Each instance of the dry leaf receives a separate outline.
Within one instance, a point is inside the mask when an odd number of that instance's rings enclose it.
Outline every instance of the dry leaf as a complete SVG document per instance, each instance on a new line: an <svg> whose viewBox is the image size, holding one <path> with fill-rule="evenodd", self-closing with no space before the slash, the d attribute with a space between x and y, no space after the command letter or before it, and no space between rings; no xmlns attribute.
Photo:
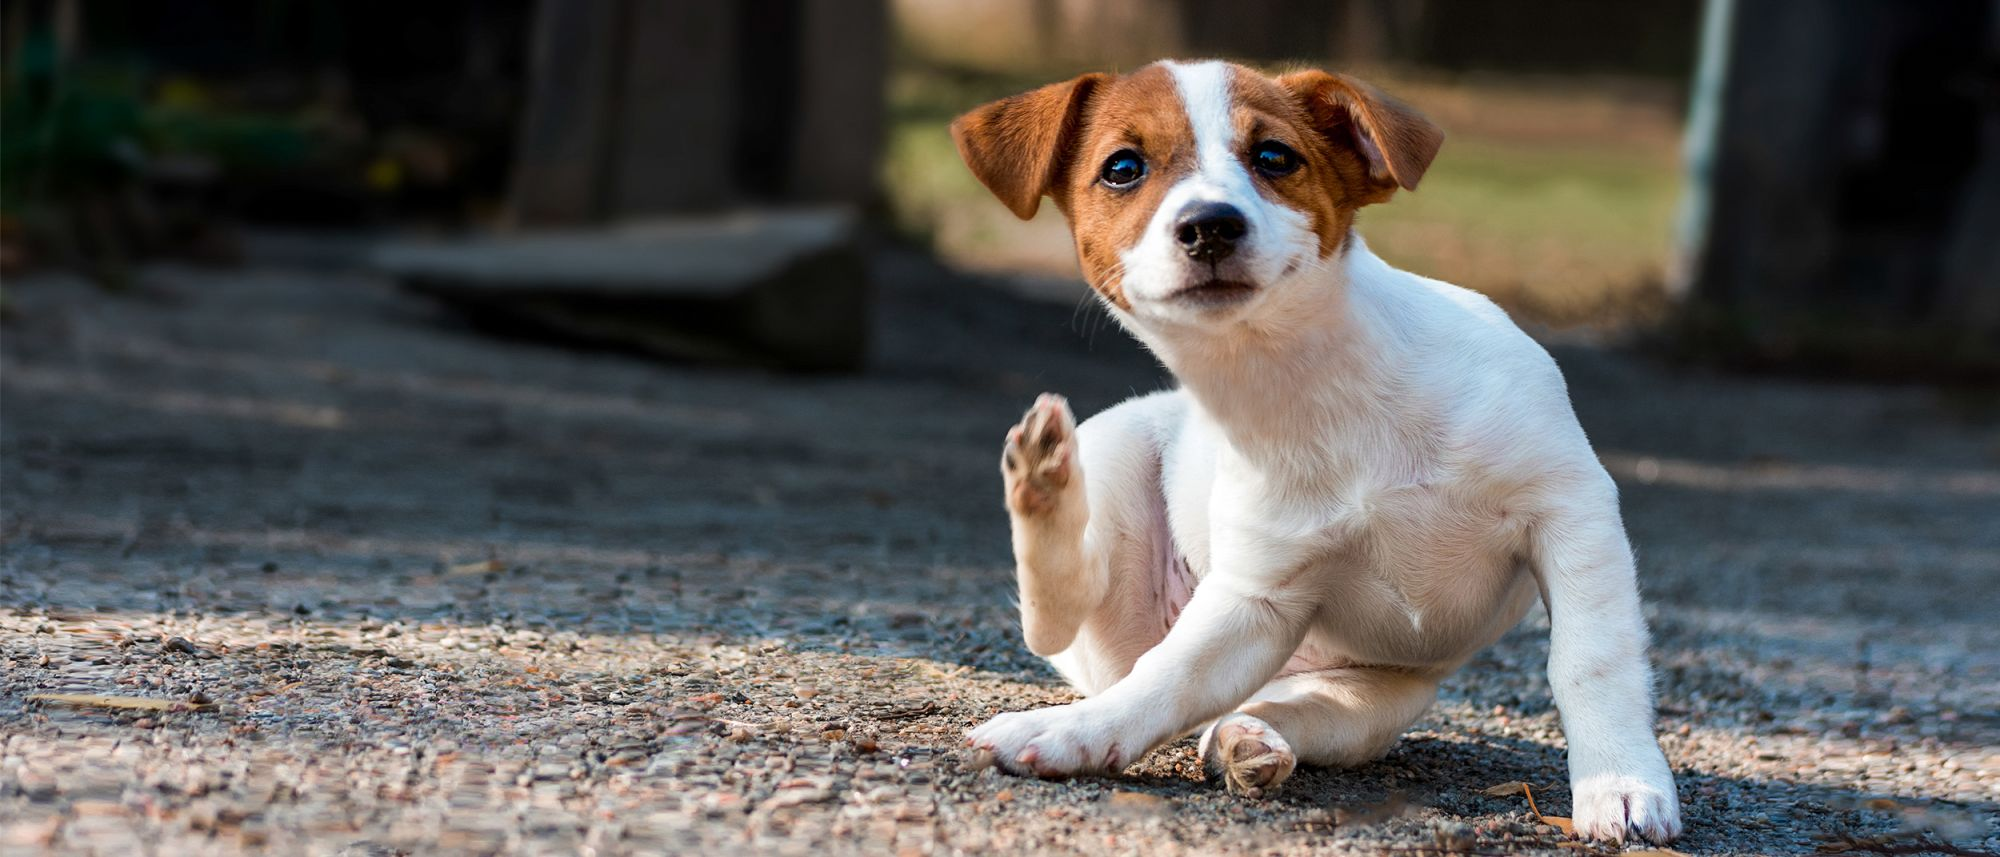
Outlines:
<svg viewBox="0 0 2000 857"><path fill-rule="evenodd" d="M1660 848L1625 851L1620 857L1689 857L1685 853L1670 849Z"/></svg>
<svg viewBox="0 0 2000 857"><path fill-rule="evenodd" d="M29 695L26 700L89 707L98 707L128 710L163 711L201 711L215 708L213 701L199 700L175 701L141 697L64 693Z"/></svg>
<svg viewBox="0 0 2000 857"><path fill-rule="evenodd" d="M1556 827L1566 835L1574 835L1573 824L1570 818L1554 816L1544 816L1536 805L1532 792L1532 786L1524 782L1513 781L1492 786L1482 790L1487 795L1501 797L1519 794L1525 797L1532 815L1541 823Z"/></svg>
<svg viewBox="0 0 2000 857"><path fill-rule="evenodd" d="M456 576L491 573L498 573L505 570L505 565L495 558L482 561L453 565L447 571L447 576Z"/></svg>

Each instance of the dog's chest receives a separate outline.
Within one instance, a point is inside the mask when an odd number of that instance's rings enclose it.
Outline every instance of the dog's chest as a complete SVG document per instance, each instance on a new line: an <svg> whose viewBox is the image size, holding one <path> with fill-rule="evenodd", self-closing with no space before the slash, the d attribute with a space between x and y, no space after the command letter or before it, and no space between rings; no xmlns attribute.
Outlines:
<svg viewBox="0 0 2000 857"><path fill-rule="evenodd" d="M1317 556L1311 573L1326 590L1333 609L1365 612L1373 622L1382 622L1390 612L1406 617L1413 631L1438 631L1480 622L1514 581L1524 545L1526 515L1513 504L1514 492L1469 478L1453 482L1415 483L1362 490L1360 502L1341 507L1324 535L1326 550Z"/></svg>
<svg viewBox="0 0 2000 857"><path fill-rule="evenodd" d="M1320 617L1301 654L1310 659L1314 650L1344 660L1417 666L1455 663L1504 633L1525 611L1534 588L1520 569L1526 529L1523 512L1511 506L1509 493L1475 482L1403 484L1365 491L1363 502L1341 511L1327 531L1325 549L1314 555L1305 571L1309 583L1322 589Z"/></svg>

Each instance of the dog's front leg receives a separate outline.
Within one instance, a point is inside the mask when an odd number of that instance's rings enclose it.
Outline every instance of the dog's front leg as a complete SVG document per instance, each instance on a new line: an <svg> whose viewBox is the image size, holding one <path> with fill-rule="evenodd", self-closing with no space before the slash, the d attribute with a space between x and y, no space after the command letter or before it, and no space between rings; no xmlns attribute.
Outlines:
<svg viewBox="0 0 2000 857"><path fill-rule="evenodd" d="M1574 823L1578 833L1588 838L1622 842L1635 837L1663 844L1681 833L1680 811L1673 779L1653 731L1654 714L1646 632L1638 596L1633 557L1618 515L1615 490L1606 476L1602 485L1584 493L1588 502L1551 514L1536 530L1536 568L1548 596L1552 627L1548 675L1568 744Z"/></svg>
<svg viewBox="0 0 2000 857"><path fill-rule="evenodd" d="M1091 515L1082 472L1082 450L1075 420L1064 397L1043 393L1008 435L1001 464L1017 566L1018 591L1024 637L1031 651L1046 658L1070 647L1089 614L1099 606L1110 584L1101 553L1088 550L1085 543Z"/></svg>
<svg viewBox="0 0 2000 857"><path fill-rule="evenodd" d="M1217 571L1202 581L1162 642L1139 658L1128 675L1101 694L1069 705L999 715L971 732L967 743L991 752L997 764L1014 773L1048 776L1119 772L1155 746L1235 708L1274 676L1302 641L1315 604L1305 593L1272 583L1287 576L1271 572L1269 552L1223 551L1218 541L1217 567L1244 569L1231 573Z"/></svg>

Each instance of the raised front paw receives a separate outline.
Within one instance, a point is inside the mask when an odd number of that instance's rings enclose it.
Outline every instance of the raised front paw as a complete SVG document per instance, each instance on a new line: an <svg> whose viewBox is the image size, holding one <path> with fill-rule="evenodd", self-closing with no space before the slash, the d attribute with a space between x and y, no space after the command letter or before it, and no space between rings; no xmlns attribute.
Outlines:
<svg viewBox="0 0 2000 857"><path fill-rule="evenodd" d="M1075 421L1065 399L1058 395L1044 392L1025 414L1021 422L1009 430L1002 459L1008 509L1018 515L1038 515L1052 510L1076 474Z"/></svg>
<svg viewBox="0 0 2000 857"><path fill-rule="evenodd" d="M1114 774L1123 770L1144 748L1123 748L1109 717L1072 704L1030 711L1001 714L968 733L967 745L990 752L996 765L1012 774L1057 777L1093 774Z"/></svg>
<svg viewBox="0 0 2000 857"><path fill-rule="evenodd" d="M1639 838L1658 845L1670 842L1682 833L1679 804L1670 775L1636 776L1621 774L1599 774L1586 777L1573 784L1573 820L1575 832L1583 838L1624 843Z"/></svg>

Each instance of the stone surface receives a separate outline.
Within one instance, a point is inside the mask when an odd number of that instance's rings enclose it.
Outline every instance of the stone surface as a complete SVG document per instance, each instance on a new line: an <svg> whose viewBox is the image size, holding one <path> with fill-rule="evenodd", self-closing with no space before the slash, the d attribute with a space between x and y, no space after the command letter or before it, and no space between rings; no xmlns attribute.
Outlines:
<svg viewBox="0 0 2000 857"><path fill-rule="evenodd" d="M436 297L478 317L592 342L699 360L767 363L798 369L854 369L865 359L869 293L866 268L858 250L853 216L842 209L753 213L633 224L590 230L524 232L445 242L385 242L369 256L373 267L415 291Z"/></svg>

